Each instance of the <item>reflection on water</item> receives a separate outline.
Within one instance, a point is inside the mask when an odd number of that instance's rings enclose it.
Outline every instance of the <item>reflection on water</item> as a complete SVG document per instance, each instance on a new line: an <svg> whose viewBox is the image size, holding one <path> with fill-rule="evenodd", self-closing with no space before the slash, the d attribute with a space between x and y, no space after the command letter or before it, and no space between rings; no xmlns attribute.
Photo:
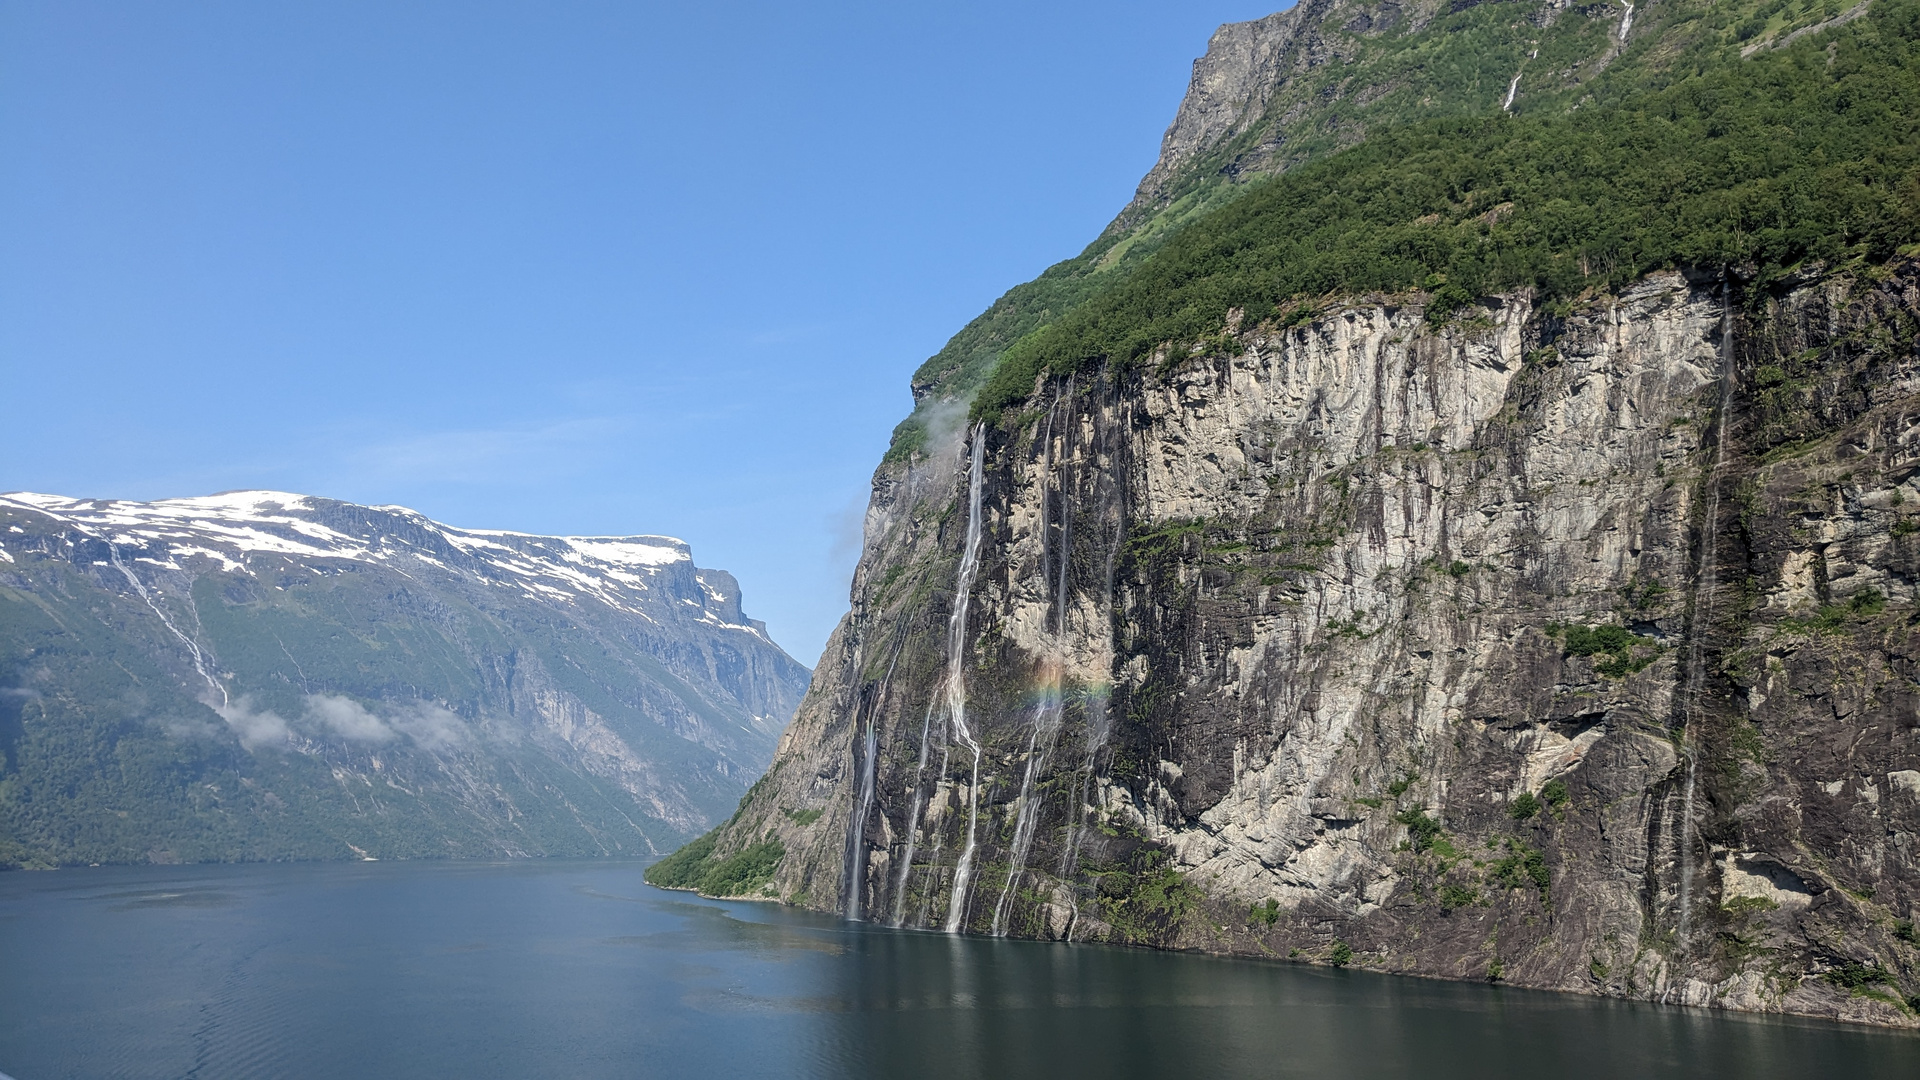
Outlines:
<svg viewBox="0 0 1920 1080"><path fill-rule="evenodd" d="M234 899L231 895L217 889L192 887L174 890L160 889L136 890L101 894L98 899L122 901L113 910L126 910L143 907L166 906L192 906L211 907L231 904Z"/></svg>
<svg viewBox="0 0 1920 1080"><path fill-rule="evenodd" d="M376 864L112 869L0 874L0 1071L22 1080L62 1077L1024 1077L1657 1077L1920 1077L1920 1036L1269 963L878 930L771 906L709 902L642 886L638 863L526 862L509 864Z"/></svg>

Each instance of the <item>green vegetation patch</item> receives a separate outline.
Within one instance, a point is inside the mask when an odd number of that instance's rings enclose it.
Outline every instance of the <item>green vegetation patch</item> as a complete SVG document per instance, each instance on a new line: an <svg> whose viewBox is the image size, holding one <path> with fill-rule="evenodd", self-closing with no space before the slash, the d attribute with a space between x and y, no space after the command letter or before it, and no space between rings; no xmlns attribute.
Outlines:
<svg viewBox="0 0 1920 1080"><path fill-rule="evenodd" d="M1777 902L1767 897L1751 896L1738 896L1726 900L1722 906L1730 918L1741 919L1754 915L1777 910L1779 906Z"/></svg>
<svg viewBox="0 0 1920 1080"><path fill-rule="evenodd" d="M775 870L785 853L783 843L770 839L749 846L722 861L707 872L701 881L701 892L708 895L721 896L736 896L753 894L772 881Z"/></svg>
<svg viewBox="0 0 1920 1080"><path fill-rule="evenodd" d="M1791 632L1812 633L1842 633L1851 621L1870 619L1882 613L1886 605L1886 596L1875 589L1867 589L1852 596L1846 603L1823 605L1814 616L1786 618L1781 621L1781 627Z"/></svg>
<svg viewBox="0 0 1920 1080"><path fill-rule="evenodd" d="M1543 785L1538 795L1525 791L1513 799L1508 808L1509 816L1515 820L1523 821L1532 819L1544 809L1550 809L1557 813L1564 811L1571 802L1571 793L1564 781L1554 778Z"/></svg>
<svg viewBox="0 0 1920 1080"><path fill-rule="evenodd" d="M1125 553L1136 560L1156 560L1180 554L1188 536L1203 538L1209 525L1204 519L1174 519L1147 530L1129 535L1124 546Z"/></svg>
<svg viewBox="0 0 1920 1080"><path fill-rule="evenodd" d="M1869 987L1877 985L1896 986L1896 981L1892 973L1876 964L1870 965L1848 961L1823 974L1823 978L1833 985L1859 993Z"/></svg>
<svg viewBox="0 0 1920 1080"><path fill-rule="evenodd" d="M1409 845L1414 852L1422 852L1436 848L1444 840L1442 824L1420 808L1411 808L1395 815L1394 821L1407 827L1409 831Z"/></svg>
<svg viewBox="0 0 1920 1080"><path fill-rule="evenodd" d="M648 883L665 888L689 889L708 896L752 896L771 882L775 871L785 853L783 844L773 838L753 844L721 860L714 860L715 833L708 833L647 868L643 876Z"/></svg>
<svg viewBox="0 0 1920 1080"><path fill-rule="evenodd" d="M715 846L716 837L712 832L688 843L646 869L642 877L646 882L663 888L696 889L705 872Z"/></svg>
<svg viewBox="0 0 1920 1080"><path fill-rule="evenodd" d="M1548 806L1557 812L1565 809L1571 802L1572 797L1569 788L1563 780L1557 778L1548 781L1542 786L1539 798Z"/></svg>
<svg viewBox="0 0 1920 1080"><path fill-rule="evenodd" d="M1511 890L1533 888L1537 890L1543 904L1548 904L1551 879L1551 874L1542 852L1519 840L1507 839L1504 846L1509 854L1489 865L1487 877L1489 883Z"/></svg>
<svg viewBox="0 0 1920 1080"><path fill-rule="evenodd" d="M1550 300L1613 288L1665 267L1744 265L1756 268L1762 285L1804 261L1884 260L1920 237L1920 0L1876 0L1865 18L1750 59L1710 36L1697 39L1673 64L1668 77L1610 81L1589 104L1570 112L1437 119L1375 132L1362 144L1253 185L1246 194L1194 220L1122 278L1013 342L974 402L975 416L993 416L1030 395L1038 377L1100 367L1132 368L1164 346L1181 355L1218 336L1236 308L1245 327L1273 326L1302 302L1338 294L1429 290L1431 318L1449 318L1473 297L1529 286Z"/></svg>
<svg viewBox="0 0 1920 1080"><path fill-rule="evenodd" d="M1168 941L1202 900L1202 891L1178 871L1167 865L1167 854L1160 849L1141 847L1124 860L1090 863L1086 868L1092 877L1102 917L1114 929L1117 940L1133 944L1147 944Z"/></svg>
<svg viewBox="0 0 1920 1080"><path fill-rule="evenodd" d="M1263 926L1270 929L1277 923L1280 913L1279 902L1274 898L1269 898L1262 904L1257 903L1251 906L1249 913L1249 926Z"/></svg>
<svg viewBox="0 0 1920 1080"><path fill-rule="evenodd" d="M1599 657L1595 664L1595 672L1606 677L1620 678L1639 672L1657 660L1664 650L1654 639L1637 635L1623 627L1615 625L1588 626L1573 624L1550 624L1547 628L1548 634L1562 638L1568 657Z"/></svg>

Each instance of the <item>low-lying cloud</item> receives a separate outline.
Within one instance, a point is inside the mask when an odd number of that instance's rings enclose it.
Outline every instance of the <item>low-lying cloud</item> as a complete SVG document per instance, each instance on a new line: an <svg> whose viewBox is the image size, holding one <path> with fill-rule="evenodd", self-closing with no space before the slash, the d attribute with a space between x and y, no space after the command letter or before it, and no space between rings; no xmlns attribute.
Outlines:
<svg viewBox="0 0 1920 1080"><path fill-rule="evenodd" d="M288 743L295 735L362 745L383 745L404 737L429 752L442 752L464 743L472 734L460 716L438 703L419 701L379 706L379 713L353 699L341 695L311 694L304 696L302 713L291 720L270 709L258 707L249 695L225 705L211 705L248 750Z"/></svg>
<svg viewBox="0 0 1920 1080"><path fill-rule="evenodd" d="M285 744L292 731L287 720L269 709L256 709L251 696L244 696L227 704L213 707L249 751L268 746Z"/></svg>
<svg viewBox="0 0 1920 1080"><path fill-rule="evenodd" d="M467 741L471 733L464 721L449 709L432 702L420 701L394 710L391 720L395 727L423 749L436 752L451 749Z"/></svg>
<svg viewBox="0 0 1920 1080"><path fill-rule="evenodd" d="M346 741L377 744L387 742L397 737L397 733L384 721L350 698L323 694L313 694L306 697L306 717L313 725Z"/></svg>
<svg viewBox="0 0 1920 1080"><path fill-rule="evenodd" d="M170 737L181 740L217 738L222 731L219 725L200 716L185 716L169 715L158 718L156 722Z"/></svg>

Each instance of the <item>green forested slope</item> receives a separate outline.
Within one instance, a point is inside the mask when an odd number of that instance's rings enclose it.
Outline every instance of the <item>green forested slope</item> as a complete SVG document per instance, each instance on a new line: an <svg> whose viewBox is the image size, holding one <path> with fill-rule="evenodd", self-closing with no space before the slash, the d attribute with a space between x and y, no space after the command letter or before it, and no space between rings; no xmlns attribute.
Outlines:
<svg viewBox="0 0 1920 1080"><path fill-rule="evenodd" d="M1356 291L1434 289L1437 315L1492 290L1531 285L1558 299L1609 287L1661 266L1737 266L1766 277L1808 260L1880 259L1920 237L1920 7L1910 0L1877 0L1862 12L1825 3L1770 2L1661 4L1639 12L1627 45L1618 43L1616 8L1564 10L1545 28L1531 4L1483 4L1395 34L1364 38L1341 63L1310 70L1281 88L1263 121L1194 160L1169 187L1169 201L1131 226L1126 217L1084 254L1011 291L924 365L915 386L924 396L976 397L976 416L1023 398L1042 369L1060 372L1097 362L1136 363L1162 345L1203 346L1239 307L1248 325L1304 313L1321 296ZM1262 165L1281 174L1236 184L1220 170L1277 137L1287 153ZM1509 71L1524 75L1510 113L1501 109ZM913 419L897 435L896 456L918 445Z"/></svg>
<svg viewBox="0 0 1920 1080"><path fill-rule="evenodd" d="M1377 133L1364 143L1261 184L1236 201L1188 225L1151 259L1064 317L1014 343L975 406L983 414L1025 398L1037 374L1110 361L1131 365L1166 344L1180 355L1224 328L1229 309L1243 309L1246 327L1290 313L1322 296L1360 291L1434 289L1439 314L1491 291L1529 285L1554 299L1615 286L1663 267L1741 265L1764 281L1806 261L1883 260L1920 236L1920 5L1910 0L1878 0L1865 18L1744 59L1730 47L1702 41L1676 61L1688 70L1656 89L1638 90L1610 80L1599 103L1568 113L1430 121Z"/></svg>

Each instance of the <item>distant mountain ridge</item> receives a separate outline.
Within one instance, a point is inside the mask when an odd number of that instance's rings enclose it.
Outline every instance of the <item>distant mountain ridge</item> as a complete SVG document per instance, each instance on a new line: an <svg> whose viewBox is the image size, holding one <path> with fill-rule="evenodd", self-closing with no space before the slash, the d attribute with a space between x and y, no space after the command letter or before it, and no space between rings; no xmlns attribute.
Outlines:
<svg viewBox="0 0 1920 1080"><path fill-rule="evenodd" d="M718 820L764 766L809 677L742 609L739 585L728 572L697 567L685 542L665 536L561 537L453 528L402 507L375 507L286 492L250 491L141 503L22 493L0 495L0 862L614 853L656 850Z"/></svg>

